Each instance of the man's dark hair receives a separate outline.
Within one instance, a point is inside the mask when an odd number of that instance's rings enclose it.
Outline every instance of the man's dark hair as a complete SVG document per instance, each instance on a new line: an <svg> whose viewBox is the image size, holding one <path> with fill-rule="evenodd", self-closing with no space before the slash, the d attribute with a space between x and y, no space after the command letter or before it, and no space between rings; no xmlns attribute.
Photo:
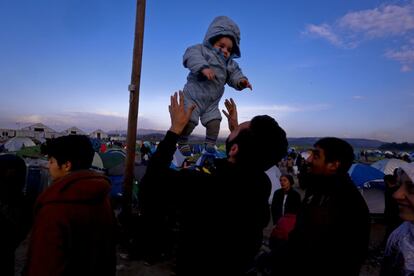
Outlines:
<svg viewBox="0 0 414 276"><path fill-rule="evenodd" d="M239 151L237 159L242 165L246 165L258 168L262 170L266 170L275 165L287 154L288 143L285 132L273 118L267 115L261 115L253 118L250 122L250 128L242 129L233 142L239 145Z"/></svg>
<svg viewBox="0 0 414 276"><path fill-rule="evenodd" d="M328 138L323 138L317 141L314 145L315 147L319 147L324 150L325 158L325 163L339 161L340 164L338 168L338 173L347 173L353 162L354 158L354 154L352 146L347 142L341 139L334 137L326 137Z"/></svg>
<svg viewBox="0 0 414 276"><path fill-rule="evenodd" d="M391 174L387 174L386 176L385 174L383 178L384 182L389 182L395 184L397 181L397 175Z"/></svg>
<svg viewBox="0 0 414 276"><path fill-rule="evenodd" d="M90 169L93 159L94 155L94 151L90 140L87 136L81 135L70 135L68 136L64 136L48 140L45 145L42 149L42 153L46 154L49 158L52 157L56 159L59 166L60 166L66 162L70 161L72 165L71 171L86 169Z"/></svg>

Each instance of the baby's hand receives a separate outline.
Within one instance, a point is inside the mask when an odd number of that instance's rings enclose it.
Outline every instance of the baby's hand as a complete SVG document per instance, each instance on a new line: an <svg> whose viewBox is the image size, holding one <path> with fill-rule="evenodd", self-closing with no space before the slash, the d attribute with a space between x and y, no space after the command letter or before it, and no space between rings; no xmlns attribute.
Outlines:
<svg viewBox="0 0 414 276"><path fill-rule="evenodd" d="M252 86L248 80L244 78L240 80L239 82L239 86L241 89L250 88L248 89L252 90Z"/></svg>
<svg viewBox="0 0 414 276"><path fill-rule="evenodd" d="M215 74L213 70L210 68L205 68L201 71L204 76L209 80L213 80L215 78Z"/></svg>

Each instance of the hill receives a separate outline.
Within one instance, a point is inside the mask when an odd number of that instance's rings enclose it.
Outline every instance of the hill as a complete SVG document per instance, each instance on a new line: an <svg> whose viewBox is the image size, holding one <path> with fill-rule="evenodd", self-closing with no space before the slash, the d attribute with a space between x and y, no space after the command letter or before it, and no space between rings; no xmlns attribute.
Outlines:
<svg viewBox="0 0 414 276"><path fill-rule="evenodd" d="M344 138L347 142L351 144L355 149L376 149L378 148L385 143L381 141L377 140L358 138ZM289 144L290 146L305 147L312 147L315 142L321 138L319 137L301 137L299 138L288 138Z"/></svg>
<svg viewBox="0 0 414 276"><path fill-rule="evenodd" d="M356 149L376 149L386 143L378 140L359 138L344 138L348 142ZM137 132L137 139L144 140L157 141L161 140L164 136L166 132L165 130L143 129L139 129ZM315 142L321 138L319 137L289 137L288 140L290 146L299 147L303 148L312 147ZM190 142L203 142L204 138L202 135L190 135ZM122 131L109 131L108 134L111 135L115 135L126 136L127 132L124 130ZM225 138L219 136L218 143L225 143Z"/></svg>

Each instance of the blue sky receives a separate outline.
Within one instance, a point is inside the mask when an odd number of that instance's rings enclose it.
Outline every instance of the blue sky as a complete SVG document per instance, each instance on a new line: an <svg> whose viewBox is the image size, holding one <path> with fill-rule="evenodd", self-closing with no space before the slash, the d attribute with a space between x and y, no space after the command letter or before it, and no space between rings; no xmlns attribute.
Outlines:
<svg viewBox="0 0 414 276"><path fill-rule="evenodd" d="M310 136L330 136L380 139L384 141L414 142L414 1L376 1L372 0L324 1L276 1L272 0L246 1L242 0L170 1L152 0L147 2L138 128L164 129L169 127L168 103L170 94L184 86L188 71L182 65L182 55L187 47L201 42L209 24L216 15L227 15L237 22L241 30L241 58L237 60L253 86L253 91L238 92L227 86L224 98L233 97L238 104L240 121L248 120L256 114L268 114L274 116L286 130L289 137ZM126 129L129 104L129 93L127 89L131 76L132 53L136 2L132 0L37 0L5 0L0 2L0 92L2 99L0 106L0 127L18 128L31 123L41 122L57 130L75 126L87 131L99 128L106 130ZM223 119L221 130L223 136L228 134L226 123ZM199 126L195 132L203 134L204 128Z"/></svg>

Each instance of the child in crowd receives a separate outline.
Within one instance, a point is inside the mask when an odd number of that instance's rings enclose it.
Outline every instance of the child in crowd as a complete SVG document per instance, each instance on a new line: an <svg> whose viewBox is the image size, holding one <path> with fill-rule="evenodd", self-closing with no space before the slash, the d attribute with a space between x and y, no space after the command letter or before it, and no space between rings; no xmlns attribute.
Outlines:
<svg viewBox="0 0 414 276"><path fill-rule="evenodd" d="M218 16L213 20L208 29L202 44L198 44L187 48L183 58L183 65L190 70L186 83L183 90L184 96L185 107L195 106L190 120L181 135L179 142L181 152L185 155L191 154L189 145L187 143L189 136L198 124L199 118L206 129L205 148L207 152L215 153L215 145L219 132L221 119L221 115L218 108L219 102L224 92L224 87L226 83L237 90L242 90L246 88L252 89L252 85L244 75L238 65L233 59L241 56L240 51L240 30L236 23L226 16Z"/></svg>

